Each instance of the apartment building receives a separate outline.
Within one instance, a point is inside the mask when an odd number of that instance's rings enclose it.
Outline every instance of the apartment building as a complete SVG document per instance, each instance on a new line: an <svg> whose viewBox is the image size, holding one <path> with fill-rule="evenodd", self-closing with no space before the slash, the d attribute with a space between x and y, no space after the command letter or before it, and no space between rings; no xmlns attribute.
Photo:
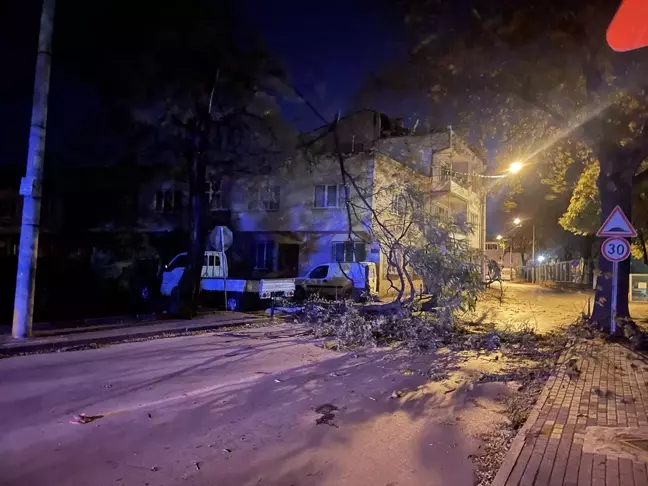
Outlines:
<svg viewBox="0 0 648 486"><path fill-rule="evenodd" d="M396 234L407 218L408 205L417 204L430 214L462 221L470 225L473 231L466 243L475 250L483 248L485 221L485 211L479 175L483 170L483 164L471 149L449 129L432 133L413 135L398 122L374 111L362 110L340 121L338 126L339 144L348 176L343 178L332 134L325 134L326 127L314 134L321 142L322 154L314 159L297 159L272 175L241 178L233 183L230 197L231 225L238 243L232 250L234 260L245 261L256 271L289 276L302 275L315 266L332 261L372 261L378 265L380 292L386 292L395 272L380 241L385 231ZM344 201L347 189L351 202L351 214L347 213ZM417 194L423 200L413 201L411 194Z"/></svg>

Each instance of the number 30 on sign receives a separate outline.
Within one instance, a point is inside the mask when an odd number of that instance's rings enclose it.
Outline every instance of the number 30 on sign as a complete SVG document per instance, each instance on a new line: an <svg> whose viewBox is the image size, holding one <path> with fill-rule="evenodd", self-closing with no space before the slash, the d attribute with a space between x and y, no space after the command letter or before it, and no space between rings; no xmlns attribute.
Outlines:
<svg viewBox="0 0 648 486"><path fill-rule="evenodd" d="M612 262L619 262L625 260L630 254L630 245L626 239L619 237L612 237L605 240L602 245L602 251L605 258Z"/></svg>

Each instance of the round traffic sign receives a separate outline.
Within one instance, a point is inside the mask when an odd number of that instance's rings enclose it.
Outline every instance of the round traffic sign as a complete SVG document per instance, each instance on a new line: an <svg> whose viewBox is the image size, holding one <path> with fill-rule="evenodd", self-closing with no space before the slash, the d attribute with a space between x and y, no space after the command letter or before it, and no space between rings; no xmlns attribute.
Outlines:
<svg viewBox="0 0 648 486"><path fill-rule="evenodd" d="M612 237L605 240L602 245L602 253L606 259L613 262L617 262L625 260L630 254L630 245L626 239L619 237Z"/></svg>

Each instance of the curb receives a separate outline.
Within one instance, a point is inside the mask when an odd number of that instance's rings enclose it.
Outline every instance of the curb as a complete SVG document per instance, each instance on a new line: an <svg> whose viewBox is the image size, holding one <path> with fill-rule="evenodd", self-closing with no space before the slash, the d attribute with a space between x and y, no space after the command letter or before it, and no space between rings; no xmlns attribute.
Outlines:
<svg viewBox="0 0 648 486"><path fill-rule="evenodd" d="M512 442L511 446L494 479L490 486L504 486L510 475L525 444L528 433L535 423L539 416L540 412L546 401L557 377L556 371L561 364L565 362L567 357L571 352L574 345L563 351L557 360L551 375L546 382L540 395L523 426L519 430Z"/></svg>
<svg viewBox="0 0 648 486"><path fill-rule="evenodd" d="M142 330L142 332L133 332L133 330L119 334L106 336L88 337L81 336L77 339L68 341L48 342L35 342L13 343L8 346L0 345L0 358L24 354L43 352L53 352L65 348L72 348L94 344L118 344L131 339L144 339L159 336L169 335L167 337L172 337L196 331L206 331L235 326L253 323L264 324L275 322L268 318L240 318L240 319L208 323L201 325L187 326L185 327L181 326L171 329ZM129 331L128 327L123 330Z"/></svg>

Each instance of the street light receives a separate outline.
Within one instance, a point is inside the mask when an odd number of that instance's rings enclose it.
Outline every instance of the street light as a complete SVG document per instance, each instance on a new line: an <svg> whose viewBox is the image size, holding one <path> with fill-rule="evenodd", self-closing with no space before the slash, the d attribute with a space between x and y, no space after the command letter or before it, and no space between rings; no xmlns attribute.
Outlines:
<svg viewBox="0 0 648 486"><path fill-rule="evenodd" d="M541 263L545 260L545 256L543 255L539 255L538 257L538 261Z"/></svg>
<svg viewBox="0 0 648 486"><path fill-rule="evenodd" d="M514 174L519 173L523 166L524 165L520 162L514 162L510 165L509 170L509 172Z"/></svg>
<svg viewBox="0 0 648 486"><path fill-rule="evenodd" d="M503 236L502 238L502 235L497 235L496 238L497 241L502 240Z"/></svg>
<svg viewBox="0 0 648 486"><path fill-rule="evenodd" d="M533 224L532 229L532 262L536 263L535 262L535 224ZM521 224L521 219L517 216L513 221L513 222L516 226L520 226ZM533 271L533 275L532 279L535 284L535 268L531 271ZM543 261L540 258L539 259L539 261ZM544 257L541 258L544 260Z"/></svg>

